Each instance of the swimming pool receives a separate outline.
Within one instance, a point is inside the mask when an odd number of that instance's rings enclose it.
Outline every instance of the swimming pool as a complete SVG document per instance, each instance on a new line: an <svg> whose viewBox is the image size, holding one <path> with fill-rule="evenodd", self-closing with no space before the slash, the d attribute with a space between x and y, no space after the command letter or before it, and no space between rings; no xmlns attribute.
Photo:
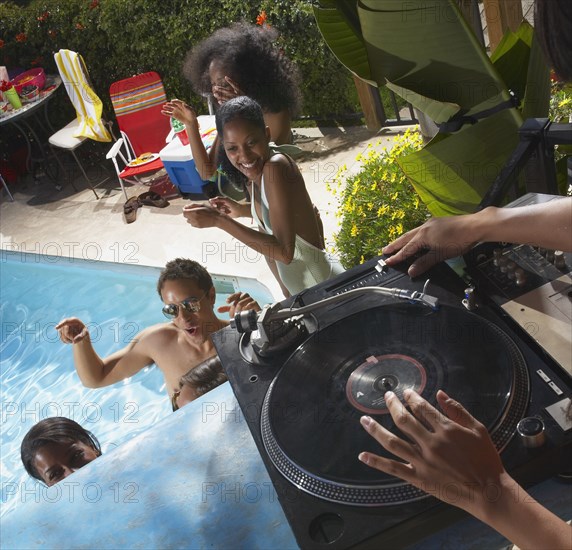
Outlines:
<svg viewBox="0 0 572 550"><path fill-rule="evenodd" d="M104 453L134 437L171 413L161 372L153 366L116 385L100 389L88 389L82 385L73 366L72 347L60 342L55 326L64 317L77 316L88 325L95 350L102 356L122 348L142 329L152 324L165 321L161 311L161 301L155 288L160 269L132 264L118 264L25 253L0 251L0 389L2 397L0 446L1 450L1 488L2 516L6 515L25 500L26 491L35 491L38 483L27 475L21 464L19 450L22 438L34 423L49 416L68 416L98 436ZM262 304L273 300L267 288L253 279L213 275L217 297L215 308L223 303L227 295L237 290L248 292Z"/></svg>

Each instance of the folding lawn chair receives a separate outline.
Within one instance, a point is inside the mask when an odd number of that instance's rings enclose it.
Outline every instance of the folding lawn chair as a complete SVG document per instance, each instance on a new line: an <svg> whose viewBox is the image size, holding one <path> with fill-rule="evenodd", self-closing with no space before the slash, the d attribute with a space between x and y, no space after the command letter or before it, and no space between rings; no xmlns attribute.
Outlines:
<svg viewBox="0 0 572 550"><path fill-rule="evenodd" d="M78 147L88 139L104 142L112 141L112 137L106 126L106 122L102 118L102 102L92 88L86 66L81 55L73 51L61 49L54 56L62 81L70 99L76 110L77 118L72 121L49 138L49 142L51 146L65 149L71 153L97 199L99 198L94 188L107 179L99 182L94 186L75 152ZM57 159L64 172L65 170L56 154Z"/></svg>

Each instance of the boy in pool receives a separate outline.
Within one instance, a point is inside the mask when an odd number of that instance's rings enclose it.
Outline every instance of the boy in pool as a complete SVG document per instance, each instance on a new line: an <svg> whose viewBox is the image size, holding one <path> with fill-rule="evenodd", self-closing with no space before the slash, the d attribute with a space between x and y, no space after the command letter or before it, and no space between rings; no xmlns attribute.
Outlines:
<svg viewBox="0 0 572 550"><path fill-rule="evenodd" d="M56 326L62 342L73 345L74 364L82 383L88 388L99 388L110 385L132 376L144 368L155 363L163 373L169 395L178 387L180 377L206 359L217 354L210 338L211 334L227 326L228 321L217 318L214 310L215 290L211 277L207 270L195 261L181 258L168 262L158 278L157 290L164 304L163 312L170 322L157 324L143 330L124 348L102 359L93 348L87 328L79 318L66 318ZM219 307L218 313L228 312L231 317L240 311L249 309L260 310L259 305L246 293L235 293L228 297L227 305Z"/></svg>
<svg viewBox="0 0 572 550"><path fill-rule="evenodd" d="M21 444L21 460L26 470L30 476L44 482L48 487L56 484L101 455L101 448L96 437L73 420L63 417L50 417L38 422L28 431Z"/></svg>

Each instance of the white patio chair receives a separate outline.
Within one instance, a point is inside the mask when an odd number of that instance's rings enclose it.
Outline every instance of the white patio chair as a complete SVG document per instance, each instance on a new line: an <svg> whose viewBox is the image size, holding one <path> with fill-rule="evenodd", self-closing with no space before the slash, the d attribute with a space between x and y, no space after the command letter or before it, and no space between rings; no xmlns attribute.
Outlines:
<svg viewBox="0 0 572 550"><path fill-rule="evenodd" d="M94 188L110 178L105 178L94 185L75 152L78 147L88 139L105 142L112 141L112 136L108 128L108 123L101 118L102 112L102 102L93 90L89 80L89 76L82 57L75 52L68 50L61 50L54 55L59 72L69 97L76 110L77 118L69 123L49 138L50 146L70 151L95 196L99 198ZM63 164L57 155L56 156L61 168L65 171Z"/></svg>

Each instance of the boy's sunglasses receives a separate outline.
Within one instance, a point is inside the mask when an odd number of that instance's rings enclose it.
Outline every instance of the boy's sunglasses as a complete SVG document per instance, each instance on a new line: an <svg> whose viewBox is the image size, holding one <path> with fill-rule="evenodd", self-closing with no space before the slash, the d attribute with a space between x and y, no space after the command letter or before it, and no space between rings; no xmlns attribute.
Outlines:
<svg viewBox="0 0 572 550"><path fill-rule="evenodd" d="M170 319L174 319L178 316L179 312L179 308L183 308L186 312L191 313L198 313L200 310L200 301L207 295L208 291L206 291L204 295L200 298L191 298L183 301L178 304L165 304L162 309L162 311L166 318Z"/></svg>

